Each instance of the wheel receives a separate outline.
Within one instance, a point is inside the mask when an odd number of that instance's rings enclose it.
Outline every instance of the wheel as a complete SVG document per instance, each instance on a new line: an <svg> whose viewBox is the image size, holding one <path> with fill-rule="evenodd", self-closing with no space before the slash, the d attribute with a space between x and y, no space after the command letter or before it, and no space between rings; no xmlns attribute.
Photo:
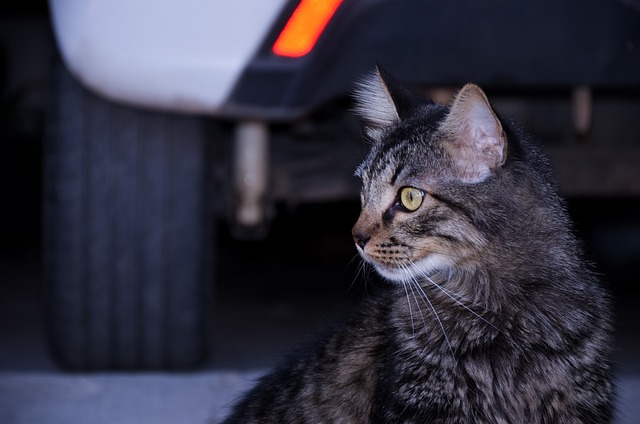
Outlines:
<svg viewBox="0 0 640 424"><path fill-rule="evenodd" d="M44 279L47 332L53 355L63 367L80 370L119 369L181 369L195 366L205 357L209 315L213 236L209 149L204 130L204 120L196 117L138 110L101 99L81 87L60 63L52 69L50 99L47 120L47 139L44 154Z"/></svg>

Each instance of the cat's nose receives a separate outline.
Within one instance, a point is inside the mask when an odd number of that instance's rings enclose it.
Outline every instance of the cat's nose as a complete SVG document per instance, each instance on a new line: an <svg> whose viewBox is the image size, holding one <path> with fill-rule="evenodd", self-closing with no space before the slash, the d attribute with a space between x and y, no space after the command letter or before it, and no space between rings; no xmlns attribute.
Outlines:
<svg viewBox="0 0 640 424"><path fill-rule="evenodd" d="M352 235L355 242L361 249L364 249L366 244L370 239L371 237L368 235L360 232L356 232L354 231Z"/></svg>

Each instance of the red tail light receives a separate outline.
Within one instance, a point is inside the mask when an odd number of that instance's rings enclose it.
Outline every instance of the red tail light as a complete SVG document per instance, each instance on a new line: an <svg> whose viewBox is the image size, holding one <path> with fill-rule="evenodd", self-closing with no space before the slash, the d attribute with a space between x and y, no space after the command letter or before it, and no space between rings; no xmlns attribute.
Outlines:
<svg viewBox="0 0 640 424"><path fill-rule="evenodd" d="M298 6L295 10L274 44L272 49L274 53L280 56L291 57L301 57L309 53L313 48L317 40L343 0L301 0Z"/></svg>

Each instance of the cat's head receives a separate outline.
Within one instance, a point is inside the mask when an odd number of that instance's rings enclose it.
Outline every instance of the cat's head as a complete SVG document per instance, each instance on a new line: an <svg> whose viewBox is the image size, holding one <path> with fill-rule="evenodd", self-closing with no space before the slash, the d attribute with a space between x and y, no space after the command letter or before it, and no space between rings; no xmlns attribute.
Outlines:
<svg viewBox="0 0 640 424"><path fill-rule="evenodd" d="M489 239L482 228L483 214L478 209L491 202L481 187L500 173L507 159L507 139L501 123L482 90L474 84L465 85L458 93L450 107L431 102L401 86L380 69L361 83L356 94L357 111L365 123L366 133L372 144L370 153L356 172L363 184L361 195L362 211L352 233L358 250L364 260L373 265L381 275L391 280L400 281L431 274L437 270L471 266L485 249Z"/></svg>

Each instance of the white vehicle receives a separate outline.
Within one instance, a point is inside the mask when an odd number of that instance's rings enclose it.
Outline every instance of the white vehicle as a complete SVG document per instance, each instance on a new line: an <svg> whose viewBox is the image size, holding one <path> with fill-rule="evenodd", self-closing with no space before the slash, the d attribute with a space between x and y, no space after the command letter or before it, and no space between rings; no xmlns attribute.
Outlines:
<svg viewBox="0 0 640 424"><path fill-rule="evenodd" d="M470 80L494 89L587 86L610 87L640 87L640 10L620 1L582 0L528 2L395 0L91 0L50 0L50 10L61 60L53 72L45 160L45 249L49 336L55 356L62 365L73 369L109 369L180 368L193 366L205 356L215 216L223 217L239 236L260 234L268 225L275 201L306 202L355 196L358 186L351 174L361 155L356 147L360 129L350 117L348 95L354 83L379 63L405 82L425 88L458 86Z"/></svg>

